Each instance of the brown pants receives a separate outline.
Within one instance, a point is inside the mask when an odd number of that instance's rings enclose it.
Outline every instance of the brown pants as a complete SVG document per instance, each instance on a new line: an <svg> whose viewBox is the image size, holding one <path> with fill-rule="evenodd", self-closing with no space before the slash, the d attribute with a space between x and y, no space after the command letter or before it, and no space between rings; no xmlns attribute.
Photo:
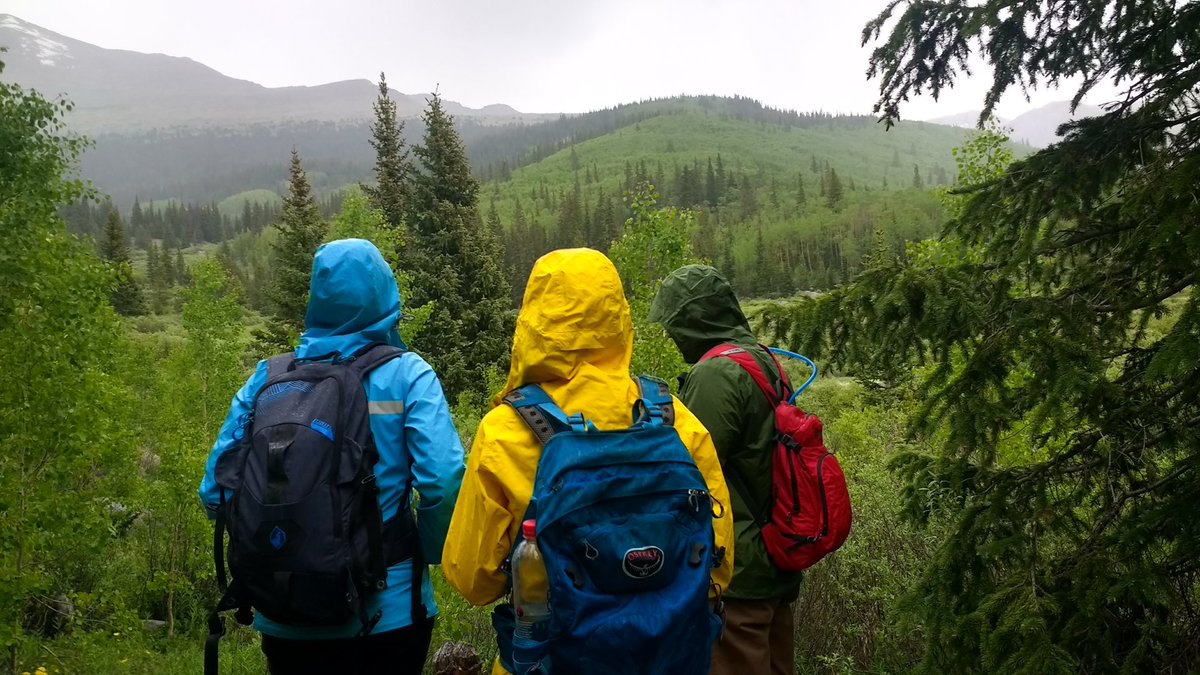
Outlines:
<svg viewBox="0 0 1200 675"><path fill-rule="evenodd" d="M789 601L775 600L747 601L726 599L726 620L723 633L713 650L712 675L795 675L793 608Z"/></svg>

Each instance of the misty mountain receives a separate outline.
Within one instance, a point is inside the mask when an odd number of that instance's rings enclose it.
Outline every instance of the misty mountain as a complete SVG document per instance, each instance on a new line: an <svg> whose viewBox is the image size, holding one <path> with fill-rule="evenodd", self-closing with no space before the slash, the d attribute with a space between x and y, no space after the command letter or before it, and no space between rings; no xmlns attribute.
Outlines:
<svg viewBox="0 0 1200 675"><path fill-rule="evenodd" d="M967 129L973 129L977 127L979 117L981 110L970 110L962 112L924 120L929 123L951 126ZM1003 118L997 118L1003 123Z"/></svg>
<svg viewBox="0 0 1200 675"><path fill-rule="evenodd" d="M1045 147L1061 139L1056 134L1059 126L1071 120L1094 116L1104 112L1099 106L1080 104L1072 115L1069 101L1057 101L1028 111L1012 119L997 118L1004 127L1011 129L1010 137L1015 141L1037 148ZM976 128L981 110L973 110L926 120L931 123L966 128Z"/></svg>
<svg viewBox="0 0 1200 675"><path fill-rule="evenodd" d="M9 15L0 14L0 46L5 46L3 78L52 96L61 93L77 105L67 121L76 130L87 134L96 142L81 159L81 174L126 210L137 196L144 202L167 199L212 203L249 190L285 191L290 150L298 149L315 189L324 194L371 178L374 154L368 142L377 86L366 80L338 82L319 86L270 88L226 76L191 59L102 48L49 31ZM873 147L880 143L875 118L776 110L744 97L685 96L623 104L581 115L527 115L500 104L474 110L446 100L479 178L506 180L513 170L538 162L566 148L656 119L668 119L668 126L704 118L756 124L764 128L811 130L816 139L846 133L845 139L822 151L823 156L854 163L866 157L856 138ZM424 132L417 117L426 105L425 95L392 92L400 115L409 120L404 133L411 144ZM910 165L891 164L899 158L898 150L884 158L898 186L907 182ZM940 128L937 145L948 147L961 140L962 131ZM733 147L724 150L731 157L737 154ZM924 162L930 172L936 162ZM672 154L666 147L654 152Z"/></svg>
<svg viewBox="0 0 1200 675"><path fill-rule="evenodd" d="M337 82L316 86L268 87L227 76L189 58L107 49L55 33L7 14L0 14L0 46L8 49L0 58L6 65L0 78L39 91L48 96L64 95L76 104L68 122L75 130L90 134L140 131L181 127L233 127L241 125L317 122L355 123L370 120L377 84L364 79ZM532 121L558 115L523 114L506 105L490 105L476 111L451 101L444 101L447 111L456 116L474 118L489 123ZM428 94L405 94L393 91L400 117L417 117L423 109Z"/></svg>
<svg viewBox="0 0 1200 675"><path fill-rule="evenodd" d="M1034 147L1045 147L1061 139L1056 133L1059 126L1071 120L1095 116L1104 112L1099 106L1080 104L1073 115L1070 111L1070 101L1059 101L1025 112L1005 124L1013 130L1011 136L1013 140L1023 142Z"/></svg>

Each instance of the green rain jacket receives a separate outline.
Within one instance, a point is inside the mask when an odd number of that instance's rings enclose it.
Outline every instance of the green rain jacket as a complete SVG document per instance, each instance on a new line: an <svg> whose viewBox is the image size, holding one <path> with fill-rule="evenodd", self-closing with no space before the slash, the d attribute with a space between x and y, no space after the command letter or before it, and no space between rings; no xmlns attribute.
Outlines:
<svg viewBox="0 0 1200 675"><path fill-rule="evenodd" d="M769 511L771 496L771 457L774 440L774 410L748 374L732 360L719 358L696 363L709 349L722 344L733 344L750 350L775 384L779 378L770 356L759 347L729 283L713 267L688 264L667 276L651 307L648 320L661 324L677 345L686 362L693 365L683 382L678 397L709 430L730 489L735 532L734 576L726 597L744 600L795 599L801 582L801 574L776 571L769 559L753 514L761 517Z"/></svg>

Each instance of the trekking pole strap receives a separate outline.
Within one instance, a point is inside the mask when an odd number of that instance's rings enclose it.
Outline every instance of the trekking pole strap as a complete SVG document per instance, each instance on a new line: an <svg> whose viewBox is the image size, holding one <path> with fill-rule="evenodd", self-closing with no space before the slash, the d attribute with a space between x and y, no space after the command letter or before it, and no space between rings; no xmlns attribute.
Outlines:
<svg viewBox="0 0 1200 675"><path fill-rule="evenodd" d="M214 528L214 559L216 575L219 590L223 595L228 589L228 581L225 568L224 551L224 535L226 527L227 507L224 496L224 487L218 485L219 503Z"/></svg>
<svg viewBox="0 0 1200 675"><path fill-rule="evenodd" d="M205 642L204 653L204 675L218 675L218 650L219 642L225 631L225 623L216 610L209 615L208 622L209 631Z"/></svg>
<svg viewBox="0 0 1200 675"><path fill-rule="evenodd" d="M384 550L381 514L378 501L379 490L375 473L373 472L362 480L363 492L363 509L369 559L368 564L368 573L375 590L383 590L386 586L387 569L384 559Z"/></svg>
<svg viewBox="0 0 1200 675"><path fill-rule="evenodd" d="M419 540L414 530L412 562L411 597L412 623L414 627L424 625L428 617L428 612L423 600L423 580L426 565Z"/></svg>

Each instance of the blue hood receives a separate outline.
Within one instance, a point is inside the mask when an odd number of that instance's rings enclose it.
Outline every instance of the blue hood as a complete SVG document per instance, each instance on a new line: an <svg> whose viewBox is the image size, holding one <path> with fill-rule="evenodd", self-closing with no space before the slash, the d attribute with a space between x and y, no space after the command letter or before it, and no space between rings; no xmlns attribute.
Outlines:
<svg viewBox="0 0 1200 675"><path fill-rule="evenodd" d="M321 245L314 257L304 332L296 353L298 357L314 357L336 352L347 355L372 342L381 342L398 347L405 347L397 331L397 326L401 313L401 304L394 274L373 243L360 239L344 239Z"/></svg>

